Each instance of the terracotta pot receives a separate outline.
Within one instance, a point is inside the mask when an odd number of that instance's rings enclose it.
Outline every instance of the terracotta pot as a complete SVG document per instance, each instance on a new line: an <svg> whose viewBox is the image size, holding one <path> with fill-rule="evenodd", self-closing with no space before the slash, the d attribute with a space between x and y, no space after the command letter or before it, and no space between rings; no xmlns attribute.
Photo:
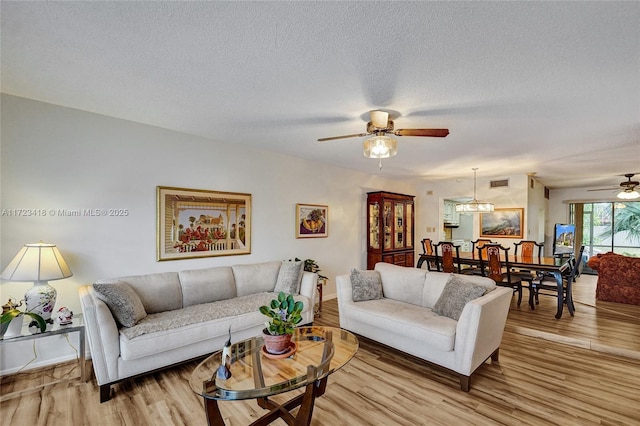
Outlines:
<svg viewBox="0 0 640 426"><path fill-rule="evenodd" d="M292 335L291 334L279 335L272 335L268 333L265 328L263 332L264 345L267 352L271 354L281 354L286 352L289 348Z"/></svg>

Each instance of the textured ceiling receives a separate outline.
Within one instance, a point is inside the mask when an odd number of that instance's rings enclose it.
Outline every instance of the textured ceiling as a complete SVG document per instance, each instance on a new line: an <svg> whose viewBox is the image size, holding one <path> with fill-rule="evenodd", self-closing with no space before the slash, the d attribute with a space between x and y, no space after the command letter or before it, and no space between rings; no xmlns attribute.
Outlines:
<svg viewBox="0 0 640 426"><path fill-rule="evenodd" d="M479 175L494 177L535 172L538 179L551 188L617 185L627 172L640 172L640 2L52 2L1 2L1 92L208 137L214 141L275 151L369 173L404 179L437 180L472 176L471 168L479 167ZM451 133L447 138L400 137L397 157L383 161L383 170L378 170L377 161L363 158L360 137L319 143L317 138L363 132L371 109L391 110L398 128L447 127Z"/></svg>

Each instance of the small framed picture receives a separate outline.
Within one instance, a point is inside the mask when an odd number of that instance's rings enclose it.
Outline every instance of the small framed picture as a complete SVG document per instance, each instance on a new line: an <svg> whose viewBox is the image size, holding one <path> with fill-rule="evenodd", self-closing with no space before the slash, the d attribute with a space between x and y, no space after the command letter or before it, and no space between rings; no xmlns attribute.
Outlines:
<svg viewBox="0 0 640 426"><path fill-rule="evenodd" d="M296 238L323 238L328 236L328 206L324 205L304 204L296 204Z"/></svg>
<svg viewBox="0 0 640 426"><path fill-rule="evenodd" d="M480 237L513 238L523 239L523 232L524 208L496 208L494 212L486 213L481 213L480 220L480 224L481 230Z"/></svg>
<svg viewBox="0 0 640 426"><path fill-rule="evenodd" d="M167 187L157 186L157 261L219 256L251 254L251 194L233 193L207 190Z"/></svg>

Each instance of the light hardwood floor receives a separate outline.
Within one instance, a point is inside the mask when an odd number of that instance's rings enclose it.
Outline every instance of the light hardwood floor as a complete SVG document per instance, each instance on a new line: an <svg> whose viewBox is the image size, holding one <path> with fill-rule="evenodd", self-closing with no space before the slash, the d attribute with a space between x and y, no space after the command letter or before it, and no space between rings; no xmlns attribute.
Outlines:
<svg viewBox="0 0 640 426"><path fill-rule="evenodd" d="M576 316L571 318L567 313L559 320L554 319L555 300L544 296L535 312L512 302L501 348L499 364L486 363L474 374L470 393L460 392L457 377L428 364L363 338L359 352L351 362L330 377L326 394L317 400L313 417L313 425L620 425L640 425L640 306L594 302L595 277L582 275L576 285ZM28 425L206 425L201 399L190 390L187 379L197 363L194 362L116 385L113 399L101 405L95 379L83 384L77 381L55 384L4 402L0 405L2 424ZM36 370L2 378L2 394L28 388L66 375L77 375L77 368L70 363L43 370ZM228 425L246 425L264 413L253 401L221 402L221 411ZM324 302L322 317L316 319L316 324L338 326L338 314L336 300ZM273 425L285 425L279 419Z"/></svg>

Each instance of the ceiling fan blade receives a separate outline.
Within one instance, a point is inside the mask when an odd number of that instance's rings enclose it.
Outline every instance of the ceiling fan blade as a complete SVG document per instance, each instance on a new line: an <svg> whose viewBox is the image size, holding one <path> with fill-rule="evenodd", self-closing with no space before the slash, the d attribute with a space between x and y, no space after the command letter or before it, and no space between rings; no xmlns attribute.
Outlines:
<svg viewBox="0 0 640 426"><path fill-rule="evenodd" d="M368 133L358 133L360 134L355 134L339 136L323 138L316 140L321 142L323 141L327 141L339 139L357 137L362 137L367 136L370 134Z"/></svg>
<svg viewBox="0 0 640 426"><path fill-rule="evenodd" d="M399 136L416 136L437 137L446 137L449 133L449 129L398 129L393 132L394 135Z"/></svg>
<svg viewBox="0 0 640 426"><path fill-rule="evenodd" d="M607 188L595 189L591 189L587 190L588 192L599 191L613 191L620 190L620 188L613 187L611 188Z"/></svg>

